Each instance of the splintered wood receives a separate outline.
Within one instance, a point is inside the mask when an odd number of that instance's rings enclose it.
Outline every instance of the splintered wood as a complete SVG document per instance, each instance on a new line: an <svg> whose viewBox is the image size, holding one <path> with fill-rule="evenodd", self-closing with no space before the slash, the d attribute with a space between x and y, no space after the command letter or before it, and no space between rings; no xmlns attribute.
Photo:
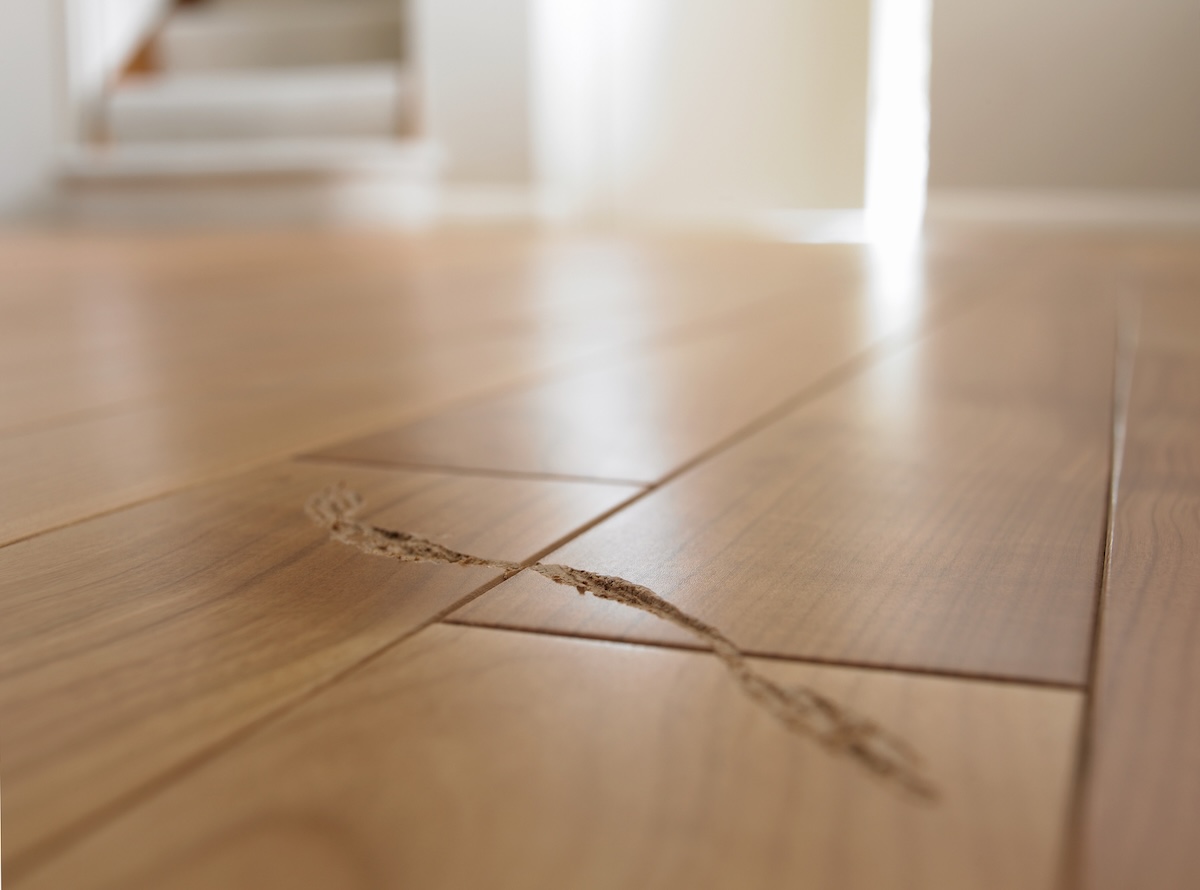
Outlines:
<svg viewBox="0 0 1200 890"><path fill-rule="evenodd" d="M933 783L923 775L920 758L907 743L880 726L807 687L783 687L756 670L737 647L717 629L671 604L652 590L619 577L601 575L563 565L535 563L529 564L484 558L456 551L414 534L377 527L356 518L364 503L358 492L337 485L311 497L306 506L307 513L319 525L328 529L332 538L367 553L403 561L491 567L510 576L526 569L562 585L650 613L694 635L719 658L744 694L782 723L790 732L812 738L831 754L842 756L918 800L933 801L938 795Z"/></svg>

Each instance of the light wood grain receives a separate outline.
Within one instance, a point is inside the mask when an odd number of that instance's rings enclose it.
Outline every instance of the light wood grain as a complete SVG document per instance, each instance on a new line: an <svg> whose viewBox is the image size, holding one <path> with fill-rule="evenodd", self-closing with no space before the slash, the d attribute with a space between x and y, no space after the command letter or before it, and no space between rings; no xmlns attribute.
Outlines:
<svg viewBox="0 0 1200 890"><path fill-rule="evenodd" d="M0 238L0 485L0 543L442 409L457 399L489 393L552 372L567 373L636 344L668 341L723 324L802 277L808 287L853 273L859 261L851 251L800 251L782 246L600 237L538 238L523 235L358 236L296 233L157 237Z"/></svg>
<svg viewBox="0 0 1200 890"><path fill-rule="evenodd" d="M645 584L723 632L749 652L1076 684L1084 682L1106 515L1114 327L1113 303L1101 296L1047 298L1041 294L991 303L866 370L859 377L654 492L546 559ZM549 594L542 579L520 575L454 615L455 620L613 638L687 642L679 633L649 617L609 604Z"/></svg>
<svg viewBox="0 0 1200 890"><path fill-rule="evenodd" d="M4 350L0 355L0 429L37 423L159 395L211 394L288 379L302 385L319 372L377 366L384 371L412 355L486 342L516 342L535 357L574 358L740 310L801 280L806 288L852 272L859 262L854 253L801 251L777 245L737 245L597 237L549 238L448 235L423 237L257 234L232 238L218 235L114 239L82 238L0 239L0 264L7 276L0 298Z"/></svg>
<svg viewBox="0 0 1200 890"><path fill-rule="evenodd" d="M499 573L477 568L440 572L427 567L361 558L334 543L302 513L308 496L340 479L359 487L370 497L377 517L502 559L523 560L634 493L626 487L474 478L292 464L182 493L0 549L0 724L2 728L5 866L17 870L30 852L103 813L105 809L437 616Z"/></svg>
<svg viewBox="0 0 1200 890"><path fill-rule="evenodd" d="M1156 890L1194 886L1200 876L1200 709L1200 445L1200 304L1194 292L1151 295L1144 304L1132 381L1126 443L1114 529L1110 574L1105 595L1090 739L1091 767L1086 777L1081 886L1101 890L1134 887Z"/></svg>
<svg viewBox="0 0 1200 890"><path fill-rule="evenodd" d="M811 683L896 727L926 756L945 793L937 806L917 805L790 733L741 696L712 657L695 654L479 629L430 627L248 742L117 820L17 886L25 887L228 888L614 888L949 888L1034 890L1053 886L1079 698L1070 692L773 663L764 667L781 680Z"/></svg>
<svg viewBox="0 0 1200 890"><path fill-rule="evenodd" d="M1091 740L1077 850L1086 890L1194 884L1200 740L1194 697L1200 537L1200 267L1195 238L978 233L934 238L920 265L894 277L864 249L594 233L555 235L516 230L417 234L0 235L0 543L0 573L0 779L3 783L5 876L13 887L929 887L1051 887L1063 853L1064 803L1078 740ZM299 511L314 489L343 478L367 495L369 519L487 557L523 560L641 489L633 486L490 478L492 471L656 480L700 454L703 462L545 558L643 583L725 632L776 679L813 685L894 728L922 752L945 800L925 809L781 728L705 653L612 640L691 644L651 617L521 574L431 627L497 575L490 569L398 564L331 543ZM1079 690L1086 673L1104 527L1113 380L1114 293L1153 294L1146 302L1090 734L1078 735ZM345 459L459 467L461 475L279 459L325 448ZM538 634L459 626L460 621L526 627ZM790 413L763 414L798 393Z"/></svg>
<svg viewBox="0 0 1200 890"><path fill-rule="evenodd" d="M477 399L388 430L320 450L322 456L376 462L605 478L654 482L865 355L871 346L919 331L965 295L976 298L1001 286L994 280L952 269L931 275L922 287L900 274L892 277L867 269L840 268L832 256L823 264L814 263L779 299L764 303L703 335L651 350L580 363L576 372Z"/></svg>

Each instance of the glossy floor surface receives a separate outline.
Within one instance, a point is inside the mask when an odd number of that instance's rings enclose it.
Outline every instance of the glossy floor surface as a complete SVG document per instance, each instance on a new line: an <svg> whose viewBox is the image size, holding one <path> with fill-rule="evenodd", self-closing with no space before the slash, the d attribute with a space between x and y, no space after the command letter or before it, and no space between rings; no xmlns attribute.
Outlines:
<svg viewBox="0 0 1200 890"><path fill-rule="evenodd" d="M425 234L0 235L0 767L4 877L12 888L774 888L1176 888L1200 877L1200 237L1186 235L935 232L918 255L697 237L466 231ZM363 496L365 522L453 548L407 562L362 552L304 514L307 499L339 482ZM574 591L527 567L541 561L593 573ZM934 794L909 794L885 764L911 762Z"/></svg>

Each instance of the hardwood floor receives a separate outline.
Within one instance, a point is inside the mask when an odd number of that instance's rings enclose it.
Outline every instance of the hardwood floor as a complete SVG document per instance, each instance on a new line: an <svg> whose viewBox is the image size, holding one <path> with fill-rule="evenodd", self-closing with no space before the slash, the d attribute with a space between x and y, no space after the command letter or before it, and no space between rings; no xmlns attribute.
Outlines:
<svg viewBox="0 0 1200 890"><path fill-rule="evenodd" d="M10 341L0 355L0 463L6 470L6 496L0 504L0 543L343 439L554 371L565 374L636 348L728 323L761 300L781 295L794 275L813 288L853 273L855 255L830 249L796 259L748 243L745 256L720 245L665 243L655 250L626 241L540 242L497 235L498 245L467 234L427 245L392 236L315 235L103 240L18 239L4 247L0 262L13 263L16 283L0 295L0 324ZM728 269L740 261L754 265L733 284Z"/></svg>
<svg viewBox="0 0 1200 890"><path fill-rule="evenodd" d="M433 620L500 574L476 567L440 573L427 567L358 558L330 542L301 510L309 494L342 479L374 500L373 519L420 529L456 544L518 561L622 502L634 491L620 486L477 478L288 464L156 500L0 549L0 565L9 591L0 607L0 710L4 715L5 854L15 859L96 817L121 800Z"/></svg>
<svg viewBox="0 0 1200 890"><path fill-rule="evenodd" d="M932 235L916 269L897 272L867 249L703 238L486 230L413 234L0 235L0 759L4 876L14 888L460 887L1179 888L1200 876L1200 709L1190 691L1200 679L1200 486L1200 237L946 231ZM364 495L367 522L487 560L452 566L422 542L405 563L349 548L304 516L306 498L338 481ZM912 751L939 792L932 802L909 798L865 766ZM634 582L606 599L601 578L582 596L521 567L539 560ZM643 610L653 595L684 611L672 625Z"/></svg>
<svg viewBox="0 0 1200 890"><path fill-rule="evenodd" d="M577 371L484 397L389 430L322 450L318 455L401 465L427 465L656 482L752 423L825 382L874 347L911 338L945 314L951 295L937 290L885 314L852 285L821 288L804 284L778 298L750 307L734 319L688 339L582 364Z"/></svg>
<svg viewBox="0 0 1200 890"><path fill-rule="evenodd" d="M729 634L740 646L757 653L1079 685L1084 681L1103 537L1108 478L1114 327L1111 303L1101 297L1058 301L1039 295L1027 300L994 302L954 320L925 339L878 361L855 377L672 482L547 558L645 584ZM686 639L647 616L607 604L545 595L543 579L523 574L455 614L455 620L623 639L681 642Z"/></svg>
<svg viewBox="0 0 1200 890"><path fill-rule="evenodd" d="M696 654L442 625L420 634L128 815L114 820L27 883L31 887L89 886L98 872L127 887L254 886L246 876L263 876L289 887L697 887L770 886L909 887L1050 887L1061 830L1079 695L1067 692L779 663L767 667L784 681L809 681L897 726L938 766L947 797L936 806L917 805L784 731L737 695L712 658Z"/></svg>
<svg viewBox="0 0 1200 890"><path fill-rule="evenodd" d="M1126 441L1113 534L1112 561L1104 605L1091 732L1091 781L1088 788L1082 867L1086 886L1100 888L1189 886L1200 872L1195 840L1200 822L1200 702L1195 691L1200 675L1200 423L1200 304L1196 290L1149 293L1142 303L1131 372Z"/></svg>

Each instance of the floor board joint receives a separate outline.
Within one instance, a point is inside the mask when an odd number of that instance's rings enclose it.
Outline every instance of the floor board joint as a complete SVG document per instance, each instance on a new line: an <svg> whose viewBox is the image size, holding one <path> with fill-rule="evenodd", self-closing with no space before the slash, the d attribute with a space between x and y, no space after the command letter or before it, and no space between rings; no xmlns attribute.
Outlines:
<svg viewBox="0 0 1200 890"><path fill-rule="evenodd" d="M1060 878L1061 885L1068 890L1083 890L1081 868L1082 842L1082 824L1087 797L1092 748L1092 733L1106 599L1112 560L1115 527L1139 328L1140 304L1135 298L1119 302L1118 323L1114 345L1115 360L1113 370L1109 484L1104 529L1090 637L1082 710L1080 715L1074 772L1070 793Z"/></svg>
<svg viewBox="0 0 1200 890"><path fill-rule="evenodd" d="M1083 684L1029 677L1014 677L900 665L894 665L810 656L800 656L751 650L742 650L747 658L815 666L898 674L971 682L991 683L1072 692L1084 692ZM440 620L443 624L496 631L528 634L602 643L703 654L710 651L701 645L661 640L623 638L546 628L455 619L452 615Z"/></svg>

